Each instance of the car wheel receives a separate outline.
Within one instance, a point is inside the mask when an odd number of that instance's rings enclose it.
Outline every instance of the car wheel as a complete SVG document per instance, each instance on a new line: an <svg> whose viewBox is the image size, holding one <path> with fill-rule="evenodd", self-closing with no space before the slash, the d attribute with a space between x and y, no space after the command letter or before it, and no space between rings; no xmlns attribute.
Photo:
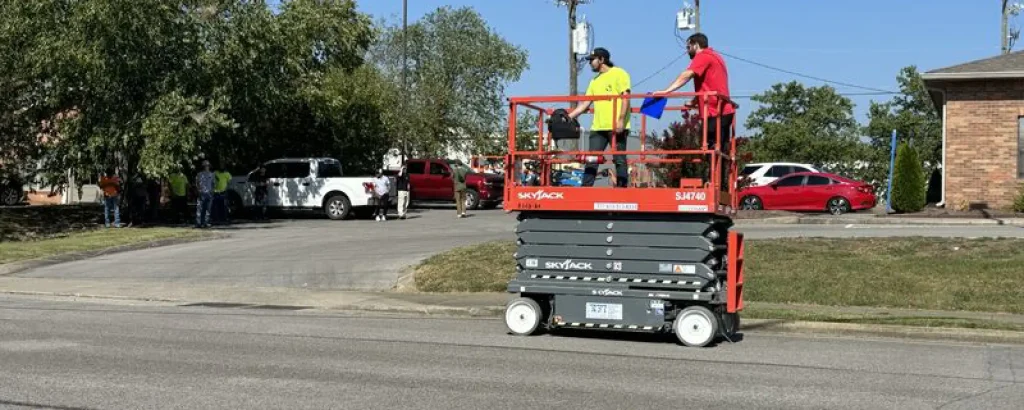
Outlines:
<svg viewBox="0 0 1024 410"><path fill-rule="evenodd" d="M324 205L324 211L328 218L335 220L342 220L347 218L351 210L351 205L349 199L344 195L338 193L327 198Z"/></svg>
<svg viewBox="0 0 1024 410"><path fill-rule="evenodd" d="M742 198L740 202L740 208L743 210L763 210L763 205L761 200L759 197L750 195Z"/></svg>
<svg viewBox="0 0 1024 410"><path fill-rule="evenodd" d="M466 192L465 207L469 210L478 210L480 203L480 196L477 191L469 188Z"/></svg>
<svg viewBox="0 0 1024 410"><path fill-rule="evenodd" d="M22 193L20 187L10 186L6 186L1 188L0 189L0 205L7 206L11 206L18 205L21 201L22 197Z"/></svg>
<svg viewBox="0 0 1024 410"><path fill-rule="evenodd" d="M851 207L849 201L842 197L834 197L829 200L827 204L827 210L830 214L835 215L841 215L850 211Z"/></svg>

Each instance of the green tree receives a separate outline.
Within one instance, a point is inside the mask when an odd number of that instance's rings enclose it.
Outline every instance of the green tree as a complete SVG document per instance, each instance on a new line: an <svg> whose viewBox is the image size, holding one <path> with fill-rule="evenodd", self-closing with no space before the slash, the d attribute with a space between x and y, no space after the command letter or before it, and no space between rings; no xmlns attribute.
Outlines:
<svg viewBox="0 0 1024 410"><path fill-rule="evenodd" d="M519 79L527 64L527 52L504 39L491 29L477 12L468 7L456 9L447 6L436 9L408 27L408 84L401 96L402 103L394 108L401 112L395 133L408 138L411 149L420 154L442 154L449 148L481 152L495 149L499 134L505 128L506 108L503 99L506 85ZM403 35L401 27L389 26L372 52L376 62L394 83L402 84L402 67Z"/></svg>
<svg viewBox="0 0 1024 410"><path fill-rule="evenodd" d="M916 150L907 143L901 143L898 149L894 168L892 200L892 208L899 212L918 212L926 206L926 184L924 171Z"/></svg>
<svg viewBox="0 0 1024 410"><path fill-rule="evenodd" d="M21 57L0 62L0 85L13 93L0 104L0 129L6 141L17 142L19 155L35 154L43 158L52 180L59 183L68 168L86 175L116 164L131 173L140 169L153 176L161 176L174 166L202 154L234 164L250 164L281 155L336 156L349 163L349 169L372 169L373 151L383 152L388 147L387 108L395 103L386 97L395 94L376 70L365 66L363 60L375 36L369 17L358 12L352 0L282 0L276 13L264 1L248 2L212 0L24 0L0 8L0 52ZM40 130L51 138L40 142Z"/></svg>
<svg viewBox="0 0 1024 410"><path fill-rule="evenodd" d="M869 123L864 132L870 137L873 149L871 166L868 171L873 179L884 180L887 175L891 144L891 134L894 129L901 141L911 140L919 153L927 176L940 168L942 160L941 118L932 101L919 72L915 66L903 67L897 77L900 93L887 102L872 102L868 113Z"/></svg>
<svg viewBox="0 0 1024 410"><path fill-rule="evenodd" d="M746 127L754 133L744 151L752 154L753 160L758 162L773 161L799 162L814 164L832 172L858 178L859 162L868 159L869 152L866 144L860 142L858 136L859 127L853 115L854 104L851 100L839 94L830 86L806 87L796 81L776 84L764 93L755 96L751 99L761 105L747 118Z"/></svg>

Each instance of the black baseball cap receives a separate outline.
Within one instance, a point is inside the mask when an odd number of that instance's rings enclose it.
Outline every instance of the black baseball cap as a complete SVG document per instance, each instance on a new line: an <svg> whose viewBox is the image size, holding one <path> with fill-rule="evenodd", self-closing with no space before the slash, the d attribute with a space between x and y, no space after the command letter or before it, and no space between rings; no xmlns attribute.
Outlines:
<svg viewBox="0 0 1024 410"><path fill-rule="evenodd" d="M602 58L608 66L613 66L610 58L610 54L607 49L600 47L596 47L587 58L587 60L592 60L596 58Z"/></svg>

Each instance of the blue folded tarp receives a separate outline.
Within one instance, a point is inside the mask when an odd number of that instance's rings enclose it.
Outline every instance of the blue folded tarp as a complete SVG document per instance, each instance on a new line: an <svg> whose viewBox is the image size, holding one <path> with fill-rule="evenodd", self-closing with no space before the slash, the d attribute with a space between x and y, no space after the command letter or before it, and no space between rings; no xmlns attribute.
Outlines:
<svg viewBox="0 0 1024 410"><path fill-rule="evenodd" d="M660 119L663 113L667 103L667 98L661 97L646 97L641 105L640 112L645 115L658 119Z"/></svg>

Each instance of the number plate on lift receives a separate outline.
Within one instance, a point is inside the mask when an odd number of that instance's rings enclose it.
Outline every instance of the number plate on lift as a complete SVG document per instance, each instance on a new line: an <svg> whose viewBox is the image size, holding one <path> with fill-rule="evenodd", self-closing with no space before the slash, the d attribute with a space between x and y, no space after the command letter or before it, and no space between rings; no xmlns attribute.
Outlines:
<svg viewBox="0 0 1024 410"><path fill-rule="evenodd" d="M622 304L594 303L586 303L586 318L589 319L616 320L622 320Z"/></svg>

